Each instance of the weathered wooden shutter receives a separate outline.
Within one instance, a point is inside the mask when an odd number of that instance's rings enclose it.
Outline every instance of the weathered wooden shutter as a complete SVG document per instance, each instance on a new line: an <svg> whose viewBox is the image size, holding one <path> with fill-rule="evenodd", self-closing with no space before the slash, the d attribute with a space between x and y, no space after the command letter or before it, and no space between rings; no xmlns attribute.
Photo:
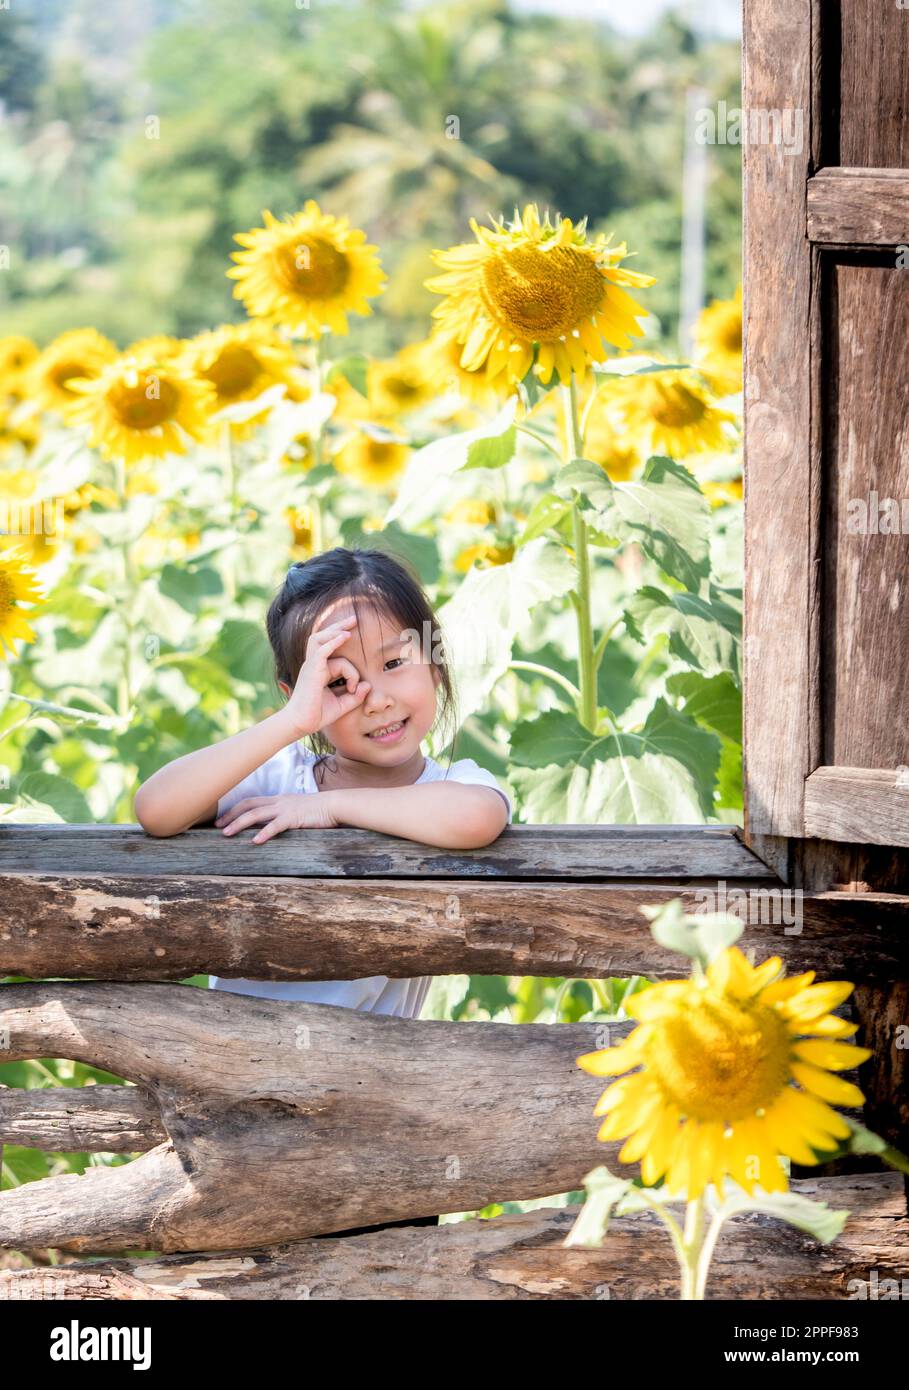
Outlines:
<svg viewBox="0 0 909 1390"><path fill-rule="evenodd" d="M909 846L909 96L909 10L891 0L744 0L745 330L745 771L747 835L819 840L869 846Z"/></svg>

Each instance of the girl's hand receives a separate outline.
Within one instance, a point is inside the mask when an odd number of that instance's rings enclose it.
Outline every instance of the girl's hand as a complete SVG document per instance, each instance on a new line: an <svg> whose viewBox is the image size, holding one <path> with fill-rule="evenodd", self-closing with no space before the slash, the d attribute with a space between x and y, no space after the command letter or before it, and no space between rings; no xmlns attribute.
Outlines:
<svg viewBox="0 0 909 1390"><path fill-rule="evenodd" d="M328 791L317 794L301 793L262 797L252 797L241 800L216 820L215 824L228 837L250 826L259 825L263 827L252 839L250 843L262 843L285 830L301 828L325 829L336 828L340 823L335 815L332 793Z"/></svg>
<svg viewBox="0 0 909 1390"><path fill-rule="evenodd" d="M285 709L299 738L315 733L361 704L370 687L370 682L359 680L356 668L344 657L335 657L331 654L347 640L357 621L356 615L350 615L311 634L307 644L306 656ZM330 690L329 683L343 677L346 684Z"/></svg>

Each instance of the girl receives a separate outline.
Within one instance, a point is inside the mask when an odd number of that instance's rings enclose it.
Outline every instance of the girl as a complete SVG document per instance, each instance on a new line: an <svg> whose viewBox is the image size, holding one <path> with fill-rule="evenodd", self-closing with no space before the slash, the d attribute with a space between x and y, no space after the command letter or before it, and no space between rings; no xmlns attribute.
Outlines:
<svg viewBox="0 0 909 1390"><path fill-rule="evenodd" d="M420 742L436 722L438 689L442 690L442 718L449 716L455 700L435 615L419 583L399 561L382 551L337 548L291 566L267 613L267 630L274 657L276 679L287 704L256 725L213 746L184 755L160 769L139 788L134 801L137 820L153 836L168 836L214 822L227 838L257 826L251 842L259 844L288 829L354 826L446 848L479 848L495 840L512 818L511 804L491 773L467 757L444 768L421 752ZM382 976L342 981L298 982L211 978L211 988L268 998L322 1003L408 1018L418 1017L433 977L392 980ZM426 633L434 635L430 653L426 652ZM303 738L310 738L314 752L300 746Z"/></svg>
<svg viewBox="0 0 909 1390"><path fill-rule="evenodd" d="M399 561L382 552L337 548L291 567L267 614L267 630L285 706L253 727L215 745L180 757L156 772L135 794L135 814L148 834L167 836L214 822L228 838L252 826L261 827L251 839L257 845L290 828L361 827L446 848L478 848L493 841L512 818L511 804L492 774L467 757L445 769L421 752L420 743L436 721L438 688L443 692L442 716L447 718L455 700L434 613L418 582ZM210 988L283 1000L302 1000L409 1018L419 1016L432 977L393 980L380 976L344 981L294 982L211 978ZM325 1234L347 1237L402 1226L437 1225L432 1214ZM425 633L433 633L430 661L425 650ZM310 738L314 752L300 747L303 738Z"/></svg>

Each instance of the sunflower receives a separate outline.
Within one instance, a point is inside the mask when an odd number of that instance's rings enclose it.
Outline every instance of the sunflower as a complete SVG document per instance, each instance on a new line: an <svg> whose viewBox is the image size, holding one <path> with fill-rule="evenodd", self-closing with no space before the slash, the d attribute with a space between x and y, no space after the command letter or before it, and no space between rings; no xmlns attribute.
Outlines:
<svg viewBox="0 0 909 1390"><path fill-rule="evenodd" d="M188 343L176 360L195 375L211 385L216 395L215 409L219 410L241 402L254 400L275 384L293 384L296 393L302 388L295 378L297 360L290 345L275 332L259 324L251 323L238 326L226 325L214 331L202 333ZM231 421L231 432L239 439L253 434L272 408L267 406L247 421Z"/></svg>
<svg viewBox="0 0 909 1390"><path fill-rule="evenodd" d="M27 377L28 389L43 409L62 411L77 398L70 383L75 378L96 379L104 367L116 359L119 351L112 342L92 328L66 331L45 348L29 367Z"/></svg>
<svg viewBox="0 0 909 1390"><path fill-rule="evenodd" d="M508 563L514 558L514 545L499 546L488 544L478 544L466 548L457 555L454 562L454 569L460 573L467 573L476 562L479 568L489 568Z"/></svg>
<svg viewBox="0 0 909 1390"><path fill-rule="evenodd" d="M34 410L24 406L11 395L7 404L0 403L0 453L4 453L19 445L27 452L34 448L40 437L40 422Z"/></svg>
<svg viewBox="0 0 909 1390"><path fill-rule="evenodd" d="M0 389L4 393L12 392L24 372L39 355L39 350L36 344L28 338L20 335L7 335L0 338Z"/></svg>
<svg viewBox="0 0 909 1390"><path fill-rule="evenodd" d="M174 360L161 361L151 356L123 356L108 365L95 380L75 380L72 388L80 396L65 412L68 423L90 426L89 442L107 458L122 458L128 465L146 457L185 453L187 437L204 442L209 428L209 414L215 402L214 388Z"/></svg>
<svg viewBox="0 0 909 1390"><path fill-rule="evenodd" d="M619 377L602 388L602 412L610 424L638 447L644 457L656 453L679 459L701 452L715 450L729 452L730 440L723 426L735 424L735 416L714 403L709 392L699 384L694 374L684 368L638 376Z"/></svg>
<svg viewBox="0 0 909 1390"><path fill-rule="evenodd" d="M14 640L19 639L32 643L37 637L19 606L22 602L40 606L45 596L35 585L34 576L25 570L26 558L24 552L17 548L0 552L0 658L8 660L6 648L15 656Z"/></svg>
<svg viewBox="0 0 909 1390"><path fill-rule="evenodd" d="M159 360L167 360L178 356L187 346L186 340L177 338L164 334L156 334L136 341L128 346L124 351L124 355L142 356L147 355L153 355Z"/></svg>
<svg viewBox="0 0 909 1390"><path fill-rule="evenodd" d="M375 410L391 416L408 413L431 400L438 390L435 379L428 367L421 343L415 343L404 348L389 361L370 361L367 370L367 392L370 403Z"/></svg>
<svg viewBox="0 0 909 1390"><path fill-rule="evenodd" d="M492 409L497 406L509 392L511 385L503 375L496 381L491 380L485 366L473 371L465 370L461 365L462 345L453 333L436 330L430 337L415 345L422 357L426 374L437 383L440 391L452 391L478 406Z"/></svg>
<svg viewBox="0 0 909 1390"><path fill-rule="evenodd" d="M62 500L41 491L41 474L33 468L0 470L0 503L3 509L3 526L0 532L0 551L7 551L12 548L18 549L24 563L33 568L38 568L55 558L58 553L66 521L66 510Z"/></svg>
<svg viewBox="0 0 909 1390"><path fill-rule="evenodd" d="M704 481L700 483L701 490L707 497L712 508L717 508L727 504L732 504L742 501L743 487L742 478L725 481Z"/></svg>
<svg viewBox="0 0 909 1390"><path fill-rule="evenodd" d="M715 301L703 310L694 328L694 336L697 347L696 362L718 395L732 394L743 390L743 312L742 287L740 283L732 299Z"/></svg>
<svg viewBox="0 0 909 1390"><path fill-rule="evenodd" d="M410 447L395 437L387 427L379 426L376 434L366 430L360 430L345 442L333 459L334 466L338 472L351 477L368 486L378 488L387 487L403 470L410 452Z"/></svg>
<svg viewBox="0 0 909 1390"><path fill-rule="evenodd" d="M778 956L754 968L737 947L728 947L708 967L702 978L654 984L626 1001L626 1010L639 1024L619 1045L580 1056L576 1064L596 1076L619 1076L601 1096L593 1114L606 1117L597 1134L600 1141L627 1139L617 1157L625 1164L641 1160L641 1178L650 1186L663 1177L668 1196L684 1191L690 1201L698 1197L711 1182L721 1194L726 1174L751 1195L756 1181L766 1191L785 1191L789 1183L777 1159L782 1154L805 1166L827 1161L813 1152L834 1150L851 1129L829 1104L860 1106L865 1098L857 1086L831 1073L853 1068L872 1056L869 1049L841 1042L858 1028L831 1013L855 988L848 982L814 983L815 971L785 979Z"/></svg>
<svg viewBox="0 0 909 1390"><path fill-rule="evenodd" d="M314 519L312 511L308 506L285 506L284 514L292 534L292 551L295 559L305 560L312 556L314 544Z"/></svg>
<svg viewBox="0 0 909 1390"><path fill-rule="evenodd" d="M458 501L444 514L443 519L444 523L474 526L484 526L495 523L497 513L491 503L478 498L465 498Z"/></svg>
<svg viewBox="0 0 909 1390"><path fill-rule="evenodd" d="M624 349L644 333L636 320L646 312L621 286L650 286L655 277L619 268L619 263L627 254L625 243L611 248L603 235L587 240L585 218L575 227L570 219L558 217L552 227L548 211L542 224L536 204L530 204L509 224L495 218L491 230L469 221L477 241L432 253L434 262L446 272L425 282L428 289L448 296L432 313L462 346L460 366L471 372L485 365L490 380L504 379L507 390L525 376L533 363L536 345L540 379L549 384L554 370L565 383L573 372L583 379L589 362L603 359L605 342Z"/></svg>
<svg viewBox="0 0 909 1390"><path fill-rule="evenodd" d="M368 299L381 293L387 278L381 268L376 247L366 243L366 233L349 227L349 219L322 213L317 203L309 198L301 211L280 221L267 210L263 212L265 227L238 234L233 238L248 249L230 254L238 265L227 270L226 275L239 281L232 294L244 302L248 313L273 325L283 324L296 331L319 338L325 329L340 334L348 333L347 313L372 314Z"/></svg>

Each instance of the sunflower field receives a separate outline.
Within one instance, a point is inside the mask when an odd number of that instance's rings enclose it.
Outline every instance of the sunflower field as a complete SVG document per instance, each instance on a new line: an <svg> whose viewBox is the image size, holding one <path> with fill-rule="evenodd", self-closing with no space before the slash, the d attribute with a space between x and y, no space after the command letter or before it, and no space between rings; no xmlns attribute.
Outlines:
<svg viewBox="0 0 909 1390"><path fill-rule="evenodd" d="M741 570L741 293L704 310L690 364L641 351L650 274L628 267L628 247L535 205L471 229L463 243L432 252L425 284L439 299L424 337L383 360L350 349L346 341L356 320L380 312L387 276L364 232L309 199L301 210L240 233L227 274L248 318L181 339L159 334L119 348L91 325L65 332L42 348L21 335L0 339L3 533L0 539L1 820L134 823L133 793L160 765L258 722L278 706L262 615L286 565L333 546L386 546L413 564L439 612L456 678L460 725L456 756L474 756L511 790L518 821L534 823L692 823L741 820L740 574ZM425 1017L612 1018L641 983L451 977L435 982ZM11 1085L77 1085L112 1078L80 1064L58 1061L7 1066ZM19 1182L57 1170L46 1154L6 1149L5 1181ZM58 1163L77 1172L100 1156L59 1155Z"/></svg>

